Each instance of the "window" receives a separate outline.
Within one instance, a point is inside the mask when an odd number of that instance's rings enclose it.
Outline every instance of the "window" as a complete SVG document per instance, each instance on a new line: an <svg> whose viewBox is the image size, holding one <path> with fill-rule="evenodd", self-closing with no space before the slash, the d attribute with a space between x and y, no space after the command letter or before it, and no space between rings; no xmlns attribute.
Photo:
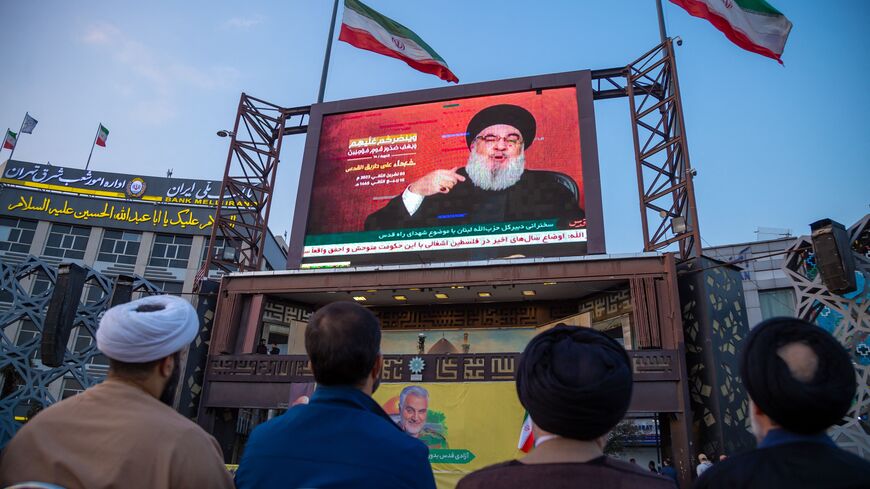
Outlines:
<svg viewBox="0 0 870 489"><path fill-rule="evenodd" d="M149 265L170 268L187 268L187 264L190 254L192 243L192 237L186 236L156 235L153 245Z"/></svg>
<svg viewBox="0 0 870 489"><path fill-rule="evenodd" d="M759 290L759 299L761 310L762 318L765 319L782 316L795 316L795 301L794 294L792 289L785 288L783 289Z"/></svg>
<svg viewBox="0 0 870 489"><path fill-rule="evenodd" d="M37 222L28 220L4 217L0 217L0 251L10 251L24 253L28 253L37 227Z"/></svg>
<svg viewBox="0 0 870 489"><path fill-rule="evenodd" d="M135 264L137 256L139 251L141 239L141 233L124 231L106 230L103 237L97 259L99 261L114 263L131 264Z"/></svg>
<svg viewBox="0 0 870 489"><path fill-rule="evenodd" d="M90 228L77 226L53 224L50 230L44 253L45 255L72 259L83 259L88 239L90 235Z"/></svg>
<svg viewBox="0 0 870 489"><path fill-rule="evenodd" d="M176 295L181 295L183 288L183 282L163 281L159 281L151 280L150 282L156 286L160 290L167 294Z"/></svg>

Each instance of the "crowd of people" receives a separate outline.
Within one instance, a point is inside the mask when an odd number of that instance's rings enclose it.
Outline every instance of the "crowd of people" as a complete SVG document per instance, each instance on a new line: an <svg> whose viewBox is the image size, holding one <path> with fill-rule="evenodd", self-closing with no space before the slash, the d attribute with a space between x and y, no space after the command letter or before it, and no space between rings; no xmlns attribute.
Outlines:
<svg viewBox="0 0 870 489"><path fill-rule="evenodd" d="M382 365L380 324L372 312L353 302L335 302L315 312L305 330L305 346L318 387L307 404L300 404L252 431L233 481L224 464L221 449L213 437L163 403L178 380L179 355L195 337L199 322L189 302L172 296L156 296L113 307L102 317L96 338L98 348L111 360L107 380L42 411L22 428L3 451L0 461L0 486L43 483L24 487L98 488L122 487L219 488L319 487L435 488L427 447L396 424L371 397L378 388ZM745 341L740 374L750 398L750 421L759 447L712 463L701 453L694 487L870 488L870 462L837 447L824 432L844 417L856 392L855 372L848 354L829 333L800 319L776 318L757 325ZM547 487L551 488L610 487L676 488L677 472L671 460L664 459L660 470L652 461L647 468L604 455L606 435L625 415L633 392L632 366L625 349L609 336L592 329L559 325L534 337L521 355L516 376L517 396L531 417L536 447L524 458L499 463L466 475L458 484L458 489Z"/></svg>

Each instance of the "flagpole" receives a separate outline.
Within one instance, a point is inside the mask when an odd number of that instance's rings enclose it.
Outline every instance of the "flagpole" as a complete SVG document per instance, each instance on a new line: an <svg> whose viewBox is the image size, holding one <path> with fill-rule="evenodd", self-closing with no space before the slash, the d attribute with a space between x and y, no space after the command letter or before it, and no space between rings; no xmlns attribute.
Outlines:
<svg viewBox="0 0 870 489"><path fill-rule="evenodd" d="M12 157L19 141L21 136L21 129L23 129L24 121L25 120L23 120L16 138L15 144L14 144L9 157L8 160L12 161Z"/></svg>
<svg viewBox="0 0 870 489"><path fill-rule="evenodd" d="M327 77L333 39L338 7L338 0L335 0L332 15L330 28L323 66L321 79L317 102L322 104L324 97Z"/></svg>
<svg viewBox="0 0 870 489"><path fill-rule="evenodd" d="M98 126L98 129L96 135L95 133L95 138L93 144L92 142L92 146L86 165L85 170L87 170L89 166L89 163L91 159L97 138L98 138L100 131L100 126Z"/></svg>
<svg viewBox="0 0 870 489"><path fill-rule="evenodd" d="M667 34L664 19L663 11L662 0L656 0L656 3L661 43L664 43L667 39Z"/></svg>

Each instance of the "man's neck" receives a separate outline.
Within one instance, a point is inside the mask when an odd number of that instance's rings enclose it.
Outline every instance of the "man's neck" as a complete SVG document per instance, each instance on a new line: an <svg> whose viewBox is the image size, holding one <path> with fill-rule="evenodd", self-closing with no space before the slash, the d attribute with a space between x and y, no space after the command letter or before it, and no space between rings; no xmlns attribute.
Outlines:
<svg viewBox="0 0 870 489"><path fill-rule="evenodd" d="M111 372L108 373L107 379L125 384L139 389L158 400L163 389L163 385L151 378L145 379L135 379L118 375Z"/></svg>

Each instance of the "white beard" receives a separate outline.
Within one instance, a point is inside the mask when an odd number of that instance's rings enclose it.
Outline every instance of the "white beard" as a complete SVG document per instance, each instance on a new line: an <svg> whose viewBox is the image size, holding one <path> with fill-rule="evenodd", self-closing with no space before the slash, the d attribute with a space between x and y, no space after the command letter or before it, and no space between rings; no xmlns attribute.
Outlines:
<svg viewBox="0 0 870 489"><path fill-rule="evenodd" d="M519 181L524 171L525 157L523 153L516 157L507 158L501 166L490 170L486 162L486 157L480 155L476 152L472 151L469 156L467 164L465 168L468 176L476 187L490 191L495 191L507 189Z"/></svg>

